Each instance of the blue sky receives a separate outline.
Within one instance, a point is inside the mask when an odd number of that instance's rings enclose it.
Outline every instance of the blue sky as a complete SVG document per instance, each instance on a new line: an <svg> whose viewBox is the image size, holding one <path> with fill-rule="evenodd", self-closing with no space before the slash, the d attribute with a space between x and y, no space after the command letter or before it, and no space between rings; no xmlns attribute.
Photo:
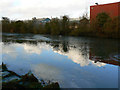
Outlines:
<svg viewBox="0 0 120 90"><path fill-rule="evenodd" d="M74 18L78 18L87 12L89 16L89 9L90 5L94 5L94 3L98 2L100 4L111 3L115 2L119 2L119 0L1 0L0 3L0 17L1 17L5 16L10 18L11 19L31 19L33 17L41 18L44 17L49 17L50 19L51 15L53 17L59 17L63 15L69 15L69 17Z"/></svg>

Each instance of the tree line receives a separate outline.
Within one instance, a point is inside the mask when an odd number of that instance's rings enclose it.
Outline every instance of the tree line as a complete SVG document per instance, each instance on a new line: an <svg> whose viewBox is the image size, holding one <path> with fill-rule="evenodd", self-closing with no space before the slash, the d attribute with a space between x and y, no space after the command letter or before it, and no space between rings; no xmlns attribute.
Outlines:
<svg viewBox="0 0 120 90"><path fill-rule="evenodd" d="M42 34L59 35L63 35L80 36L91 36L108 37L119 38L120 36L119 37L120 31L119 33L120 27L119 22L120 24L120 19L119 17L111 18L110 19L109 15L103 12L104 13L100 13L97 15L95 20L90 21L86 15L82 16L79 21L70 21L70 20L68 16L62 16L62 18L61 19L57 18L52 18L50 21L50 22L36 24L36 18L34 18L31 20L26 21L20 20L15 21L10 19L6 17L2 17L2 32L9 33L21 33L25 34L27 33L38 34Z"/></svg>

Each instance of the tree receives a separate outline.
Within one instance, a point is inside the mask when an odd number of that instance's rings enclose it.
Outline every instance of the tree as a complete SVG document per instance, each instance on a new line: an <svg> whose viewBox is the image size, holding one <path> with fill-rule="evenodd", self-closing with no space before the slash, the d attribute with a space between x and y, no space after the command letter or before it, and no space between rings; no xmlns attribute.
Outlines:
<svg viewBox="0 0 120 90"><path fill-rule="evenodd" d="M51 25L51 34L54 35L59 35L60 33L60 22L58 18L53 18L50 23Z"/></svg>
<svg viewBox="0 0 120 90"><path fill-rule="evenodd" d="M117 18L109 19L104 25L104 32L108 34L115 34L116 32L116 36L118 32L119 34L119 24L120 22L118 16Z"/></svg>
<svg viewBox="0 0 120 90"><path fill-rule="evenodd" d="M61 34L64 35L68 35L69 31L70 33L69 26L69 20L68 16L63 16L62 19L62 27Z"/></svg>
<svg viewBox="0 0 120 90"><path fill-rule="evenodd" d="M3 32L9 32L10 30L10 19L6 17L2 17L2 28Z"/></svg>
<svg viewBox="0 0 120 90"><path fill-rule="evenodd" d="M51 28L50 23L46 23L45 26L45 28L46 34L50 34L51 32Z"/></svg>
<svg viewBox="0 0 120 90"><path fill-rule="evenodd" d="M98 24L99 28L103 28L104 25L110 17L109 16L107 13L103 12L104 13L100 13L96 16L96 20Z"/></svg>

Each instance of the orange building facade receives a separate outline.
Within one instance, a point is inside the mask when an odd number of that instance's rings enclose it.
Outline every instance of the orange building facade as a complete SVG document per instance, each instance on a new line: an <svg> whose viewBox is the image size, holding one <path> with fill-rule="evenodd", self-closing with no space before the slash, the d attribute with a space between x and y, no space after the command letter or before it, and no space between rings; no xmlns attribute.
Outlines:
<svg viewBox="0 0 120 90"><path fill-rule="evenodd" d="M103 4L90 6L90 20L95 20L97 15L100 13L105 12L106 13L112 18L120 16L120 2L117 2L115 3Z"/></svg>

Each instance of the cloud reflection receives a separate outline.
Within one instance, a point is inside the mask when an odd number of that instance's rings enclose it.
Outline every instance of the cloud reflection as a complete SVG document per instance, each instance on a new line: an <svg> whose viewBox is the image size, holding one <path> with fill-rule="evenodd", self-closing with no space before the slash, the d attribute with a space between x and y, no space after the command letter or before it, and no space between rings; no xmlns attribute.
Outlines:
<svg viewBox="0 0 120 90"><path fill-rule="evenodd" d="M51 80L49 81L56 80L60 79L59 75L60 73L60 71L57 67L46 64L38 64L36 65L32 65L33 72L34 72L37 77L37 78L45 80Z"/></svg>
<svg viewBox="0 0 120 90"><path fill-rule="evenodd" d="M26 53L32 54L33 53L37 54L41 54L41 47L32 45L24 44L23 46Z"/></svg>
<svg viewBox="0 0 120 90"><path fill-rule="evenodd" d="M0 42L0 66L2 63L2 42Z"/></svg>
<svg viewBox="0 0 120 90"><path fill-rule="evenodd" d="M5 44L1 43L0 45L2 46L3 51L1 52L4 56L5 55L7 56L2 58L5 59L8 57L8 56L14 59L16 59L18 55L25 54L23 55L28 55L35 54L40 55L42 51L42 50L46 49L44 50L48 49L47 50L49 49L49 45L45 45L45 43L40 43L36 45L24 43L24 44L13 43L9 44Z"/></svg>
<svg viewBox="0 0 120 90"><path fill-rule="evenodd" d="M65 52L61 49L58 50L58 51L54 49L52 50L55 52L68 57L70 59L75 63L80 64L80 66L84 67L82 66L89 66L87 65L92 64L99 67L107 65L105 63L101 63L101 62L94 63L94 61L89 60L89 51L87 54L83 54L82 51L77 48L70 48L68 52Z"/></svg>
<svg viewBox="0 0 120 90"><path fill-rule="evenodd" d="M16 58L18 54L19 55L21 53L27 55L25 54L29 55L34 54L40 55L42 52L42 51L46 50L50 50L51 49L56 53L66 56L70 59L75 63L80 64L80 66L88 66L90 64L100 67L106 65L106 64L100 62L94 63L94 61L89 60L89 52L87 52L83 50L81 50L77 48L70 47L68 51L69 52L64 52L62 48L60 46L58 50L56 50L51 46L49 44L43 43L38 43L37 45L29 44L26 43L22 44L14 43L16 44L11 44L7 45L3 44L3 54L6 54L12 57L12 58ZM22 50L23 51L18 50L18 48Z"/></svg>

